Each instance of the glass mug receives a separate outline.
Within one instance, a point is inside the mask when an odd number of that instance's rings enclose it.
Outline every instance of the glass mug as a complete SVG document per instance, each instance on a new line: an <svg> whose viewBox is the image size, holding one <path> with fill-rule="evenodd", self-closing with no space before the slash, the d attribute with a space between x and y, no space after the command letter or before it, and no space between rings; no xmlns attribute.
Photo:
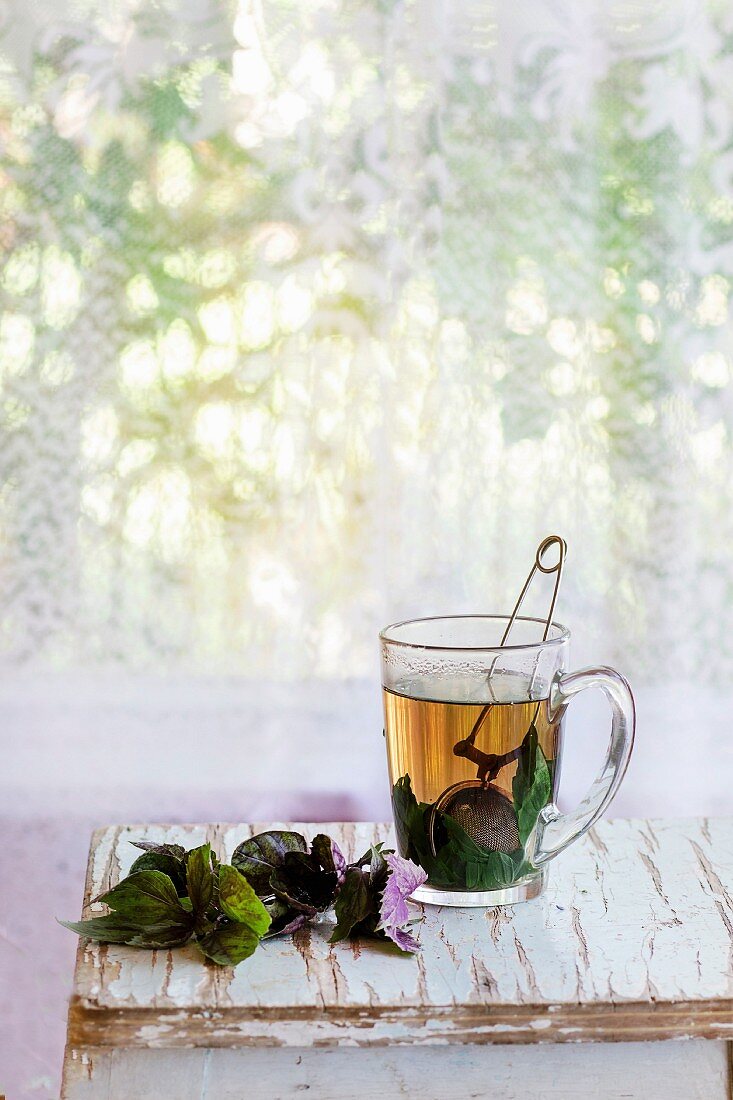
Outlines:
<svg viewBox="0 0 733 1100"><path fill-rule="evenodd" d="M541 642L545 621L521 615L514 620L511 645L499 645L510 620L508 616L468 615L417 619L388 626L380 633L385 732L398 851L422 866L429 878L412 896L418 901L457 906L510 904L538 896L545 886L548 862L585 833L609 805L625 774L634 741L635 708L628 682L613 669L598 667L567 673L570 632L554 621ZM573 812L563 815L555 804L563 747L563 719L570 699L590 686L602 689L612 708L611 734L605 761L591 789Z"/></svg>

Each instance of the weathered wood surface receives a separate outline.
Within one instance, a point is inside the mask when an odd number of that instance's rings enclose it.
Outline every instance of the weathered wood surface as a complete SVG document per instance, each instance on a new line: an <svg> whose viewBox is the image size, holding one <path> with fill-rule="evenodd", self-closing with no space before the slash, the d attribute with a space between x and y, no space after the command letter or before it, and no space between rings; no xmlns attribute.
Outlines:
<svg viewBox="0 0 733 1100"><path fill-rule="evenodd" d="M729 1100L726 1043L695 1040L686 1042L502 1046L473 1045L347 1049L334 1047L318 1049L276 1048L168 1050L128 1050L92 1049L69 1062L62 1100L302 1100L304 1094L321 1100L403 1100L408 1096L426 1100L590 1100Z"/></svg>
<svg viewBox="0 0 733 1100"><path fill-rule="evenodd" d="M235 970L205 966L194 948L153 952L84 942L80 945L69 1022L69 1050L109 1046L142 1047L373 1046L630 1040L690 1037L733 1038L733 819L693 819L672 821L605 821L555 862L543 897L511 908L479 910L424 907L424 919L417 932L424 950L417 959L394 957L366 944L327 945L328 924L268 943ZM209 839L222 858L228 858L239 841L265 825L174 826L109 827L93 836L85 902L116 882L137 855L129 840L175 841L191 846ZM322 829L334 835L350 857L389 833L386 825L293 825L309 836Z"/></svg>

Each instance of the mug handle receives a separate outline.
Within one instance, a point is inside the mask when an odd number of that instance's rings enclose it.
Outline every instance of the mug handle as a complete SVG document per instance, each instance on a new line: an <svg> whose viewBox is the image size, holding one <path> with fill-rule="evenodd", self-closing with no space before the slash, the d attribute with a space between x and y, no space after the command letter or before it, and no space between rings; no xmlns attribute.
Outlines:
<svg viewBox="0 0 733 1100"><path fill-rule="evenodd" d="M613 798L626 772L634 742L635 730L635 704L629 685L624 677L610 667L585 668L556 678L552 682L549 701L550 719L554 720L566 708L573 697L588 688L600 688L610 703L612 712L611 734L604 764L587 794L573 811L563 815L553 801L540 811L536 824L527 841L526 858L538 868L555 857L586 832L604 812Z"/></svg>

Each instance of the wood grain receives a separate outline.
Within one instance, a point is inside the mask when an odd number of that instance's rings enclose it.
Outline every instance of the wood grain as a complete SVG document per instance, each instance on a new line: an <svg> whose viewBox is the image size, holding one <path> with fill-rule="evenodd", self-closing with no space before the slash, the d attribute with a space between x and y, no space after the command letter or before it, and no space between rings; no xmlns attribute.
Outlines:
<svg viewBox="0 0 733 1100"><path fill-rule="evenodd" d="M733 1038L733 819L691 820L603 822L554 864L547 890L541 898L511 908L482 910L414 907L425 918L416 930L424 950L417 959L397 958L366 944L327 945L328 922L285 939L272 941L234 971L205 965L194 948L154 952L86 943L80 944L69 1021L69 1049L91 1047L332 1047L604 1041L690 1037ZM136 854L130 839L173 840L191 846L208 838L225 859L240 840L266 826L257 825L125 826L100 830L93 838L85 903L87 912L101 911L87 902L125 873ZM351 856L388 834L386 825L295 825L308 836L321 829L335 836Z"/></svg>
<svg viewBox="0 0 733 1100"><path fill-rule="evenodd" d="M508 1047L466 1046L351 1050L347 1048L216 1050L115 1050L96 1048L70 1064L62 1100L302 1100L305 1094L323 1100L404 1100L405 1096L428 1100L578 1100L728 1100L725 1043L677 1042Z"/></svg>

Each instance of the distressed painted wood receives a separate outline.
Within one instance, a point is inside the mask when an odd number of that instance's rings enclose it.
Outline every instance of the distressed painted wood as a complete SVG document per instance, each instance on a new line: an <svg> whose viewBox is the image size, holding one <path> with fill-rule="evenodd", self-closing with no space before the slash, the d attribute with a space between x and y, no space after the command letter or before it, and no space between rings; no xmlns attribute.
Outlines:
<svg viewBox="0 0 733 1100"><path fill-rule="evenodd" d="M66 1080L65 1100L301 1100L305 1095L322 1100L388 1100L411 1097L421 1100L579 1100L714 1100L729 1100L726 1043L696 1040L685 1042L502 1046L474 1045L348 1049L332 1047L319 1050L288 1048L141 1050L95 1049L72 1063Z"/></svg>
<svg viewBox="0 0 733 1100"><path fill-rule="evenodd" d="M555 863L544 897L510 908L479 911L415 906L425 917L417 932L424 950L417 959L393 957L367 945L328 945L329 922L265 945L236 971L206 966L194 948L154 952L88 943L81 944L69 1020L73 1043L181 1046L277 1045L478 1042L515 1042L733 1036L733 819L646 822L622 820L605 822ZM85 900L110 887L137 855L130 839L174 840L191 846L208 838L226 859L243 837L265 826L154 826L109 828L94 834ZM349 856L388 834L384 825L294 825L309 836L322 827L338 837Z"/></svg>
<svg viewBox="0 0 733 1100"><path fill-rule="evenodd" d="M482 1095L483 1073L508 1082L499 1097L514 1097L517 1076L539 1073L544 1084L534 1095L573 1097L574 1066L590 1067L582 1085L600 1097L728 1097L725 1040L733 1037L733 819L603 822L555 863L543 897L511 908L482 910L415 907L423 952L416 958L398 958L370 944L327 944L332 920L264 945L236 970L205 965L194 947L154 952L80 942L70 1010L64 1096L68 1100L126 1096L120 1081L137 1066L164 1067L167 1081L182 1073L187 1086L169 1095L221 1100L239 1095L234 1083L246 1067L270 1066L272 1081L282 1074L282 1097L300 1095L302 1074L320 1096L328 1097L329 1066L338 1071L339 1096L372 1094L348 1091L344 1059L364 1055L376 1097L396 1097L407 1074L430 1072L434 1098L450 1094L451 1064L467 1083L464 1095ZM241 839L269 825L126 826L99 830L92 839L83 914L101 911L89 901L124 876L137 852L130 840L171 840L191 846L209 839L222 858L228 858ZM327 830L352 857L376 840L391 839L387 825L292 825L308 836ZM630 1092L603 1084L609 1057L628 1076ZM589 1043L587 1056L568 1046L562 1075L557 1074L558 1051L546 1044ZM670 1046L666 1039L719 1040ZM601 1043L618 1043L618 1055L609 1055ZM665 1081L665 1092L654 1092L654 1078ZM669 1073L660 1077L657 1059L663 1059Z"/></svg>

